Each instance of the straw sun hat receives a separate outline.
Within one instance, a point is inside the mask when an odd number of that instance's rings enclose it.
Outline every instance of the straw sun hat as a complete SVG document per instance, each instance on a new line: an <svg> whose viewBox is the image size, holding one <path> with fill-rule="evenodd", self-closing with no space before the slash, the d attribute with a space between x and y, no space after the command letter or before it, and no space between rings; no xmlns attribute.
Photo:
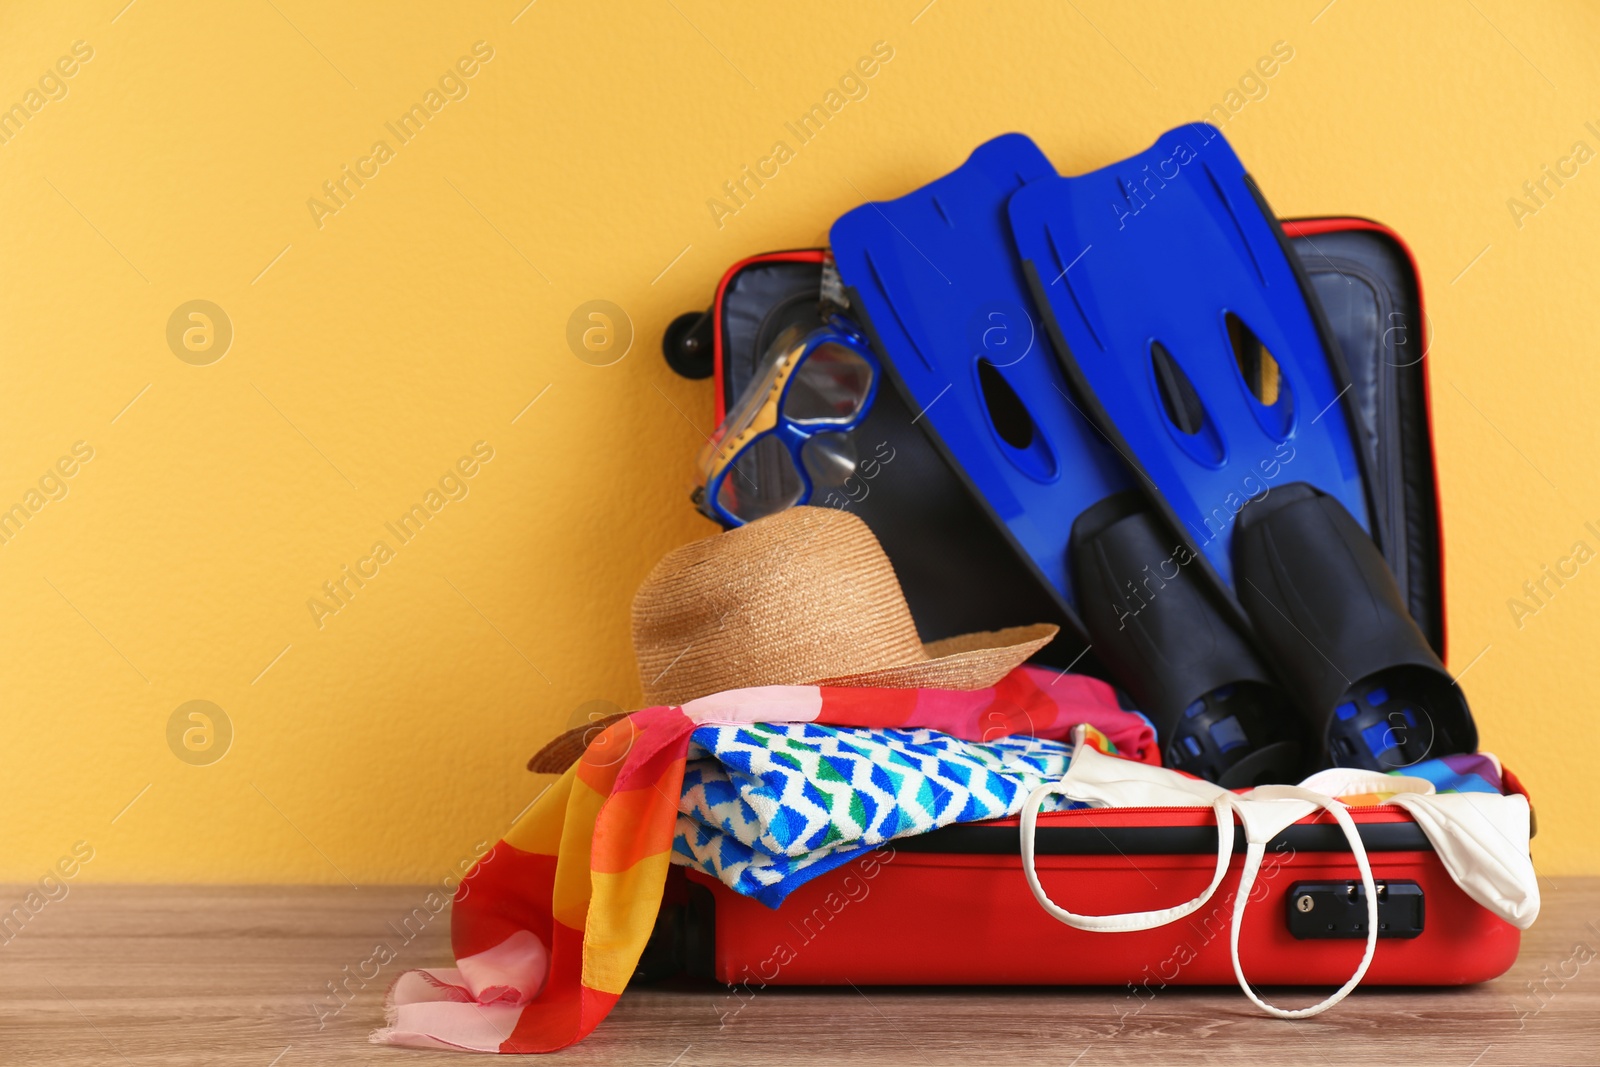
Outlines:
<svg viewBox="0 0 1600 1067"><path fill-rule="evenodd" d="M1056 636L1057 626L1042 624L969 634L922 643L890 561L866 524L854 514L836 509L799 506L681 547L664 556L642 583L633 602L633 641L646 706L679 705L698 697L742 687L807 684L893 688L980 689L990 687ZM581 736L599 723L559 737L529 763L530 769L564 769L581 751Z"/></svg>

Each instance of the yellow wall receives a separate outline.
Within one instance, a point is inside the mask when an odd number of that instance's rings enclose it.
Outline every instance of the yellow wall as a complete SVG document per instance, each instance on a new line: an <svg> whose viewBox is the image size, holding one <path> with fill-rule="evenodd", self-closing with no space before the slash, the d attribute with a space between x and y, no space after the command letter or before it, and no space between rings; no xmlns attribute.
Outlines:
<svg viewBox="0 0 1600 1067"><path fill-rule="evenodd" d="M1490 748L1524 776L1539 808L1538 859L1546 873L1600 871L1594 797L1600 563L1585 568L1536 613L1516 620L1507 602L1581 540L1600 549L1595 409L1600 392L1593 324L1600 162L1586 165L1537 211L1515 219L1507 201L1581 142L1600 150L1600 17L1580 4L1300 2L1276 5L977 4L954 0L839 5L830 17L698 0L605 6L550 0L438 5L410 14L291 0L242 4L103 1L6 7L0 17L0 103L19 101L80 41L93 52L0 150L0 506L23 501L42 479L55 495L0 550L0 683L7 727L0 754L0 879L35 879L85 841L84 879L355 882L440 879L504 829L543 783L521 769L528 755L588 702L637 700L626 612L635 583L666 548L710 530L686 505L692 455L711 418L709 385L676 379L658 358L659 333L674 314L703 305L727 264L758 250L820 243L831 220L866 197L893 197L955 166L978 142L1011 128L1031 133L1066 173L1102 166L1211 109L1281 40L1294 53L1225 129L1282 214L1351 213L1380 218L1407 235L1421 262L1429 303L1454 655ZM744 208L716 217L706 204L882 40L894 57ZM606 367L580 361L565 342L573 310L599 298L624 308L637 334L625 357ZM232 324L231 346L194 352L168 343L168 319L189 300L212 301ZM180 761L188 712L177 709L199 699L222 709L233 735L226 757L206 766ZM475 73L408 144L385 130L481 41ZM315 619L306 602L383 539L395 552L345 608ZM473 474L409 545L384 529L465 458ZM307 207L346 165L377 171L337 213ZM393 158L363 164L383 139Z"/></svg>

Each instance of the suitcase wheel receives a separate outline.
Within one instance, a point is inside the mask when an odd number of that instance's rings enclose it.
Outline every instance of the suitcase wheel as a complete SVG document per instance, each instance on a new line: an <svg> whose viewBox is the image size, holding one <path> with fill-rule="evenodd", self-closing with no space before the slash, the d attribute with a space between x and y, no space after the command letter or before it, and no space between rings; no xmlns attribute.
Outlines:
<svg viewBox="0 0 1600 1067"><path fill-rule="evenodd" d="M713 316L710 310L683 314L674 319L663 335L662 347L666 362L680 376L694 380L706 379L713 374L714 364Z"/></svg>

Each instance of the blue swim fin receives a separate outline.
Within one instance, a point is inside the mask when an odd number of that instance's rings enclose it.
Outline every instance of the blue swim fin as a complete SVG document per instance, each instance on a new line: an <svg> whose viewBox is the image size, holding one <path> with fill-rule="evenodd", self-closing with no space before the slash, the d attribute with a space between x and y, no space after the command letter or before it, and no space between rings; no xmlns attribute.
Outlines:
<svg viewBox="0 0 1600 1067"><path fill-rule="evenodd" d="M832 251L855 318L868 333L887 370L933 442L1075 623L1067 548L1074 519L1092 504L1131 486L1129 469L1074 403L1065 373L1048 349L1039 314L1028 292L1006 218L1007 201L1028 183L1056 176L1047 158L1026 136L1011 133L982 144L957 170L897 200L866 204L842 216L831 229Z"/></svg>
<svg viewBox="0 0 1600 1067"><path fill-rule="evenodd" d="M1201 555L1202 566L1223 590L1232 590L1234 578L1231 548L1237 514L1246 504L1290 483L1306 483L1342 504L1363 530L1372 532L1365 465L1342 398L1350 379L1335 342L1272 213L1221 132L1203 123L1169 130L1148 151L1084 176L1034 180L1009 199L1009 221L1036 304L1044 311L1053 348L1087 413L1137 469L1152 503Z"/></svg>

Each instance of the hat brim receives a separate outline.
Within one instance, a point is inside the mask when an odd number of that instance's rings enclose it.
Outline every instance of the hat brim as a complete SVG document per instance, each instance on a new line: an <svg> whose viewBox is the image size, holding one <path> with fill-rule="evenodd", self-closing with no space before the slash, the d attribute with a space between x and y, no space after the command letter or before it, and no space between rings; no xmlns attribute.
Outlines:
<svg viewBox="0 0 1600 1067"><path fill-rule="evenodd" d="M614 723L626 717L630 713L620 712L567 730L543 746L527 763L527 770L534 773L562 774L582 756L592 738Z"/></svg>
<svg viewBox="0 0 1600 1067"><path fill-rule="evenodd" d="M916 688L967 690L990 688L1051 641L1060 630L1053 623L971 633L924 644L924 660L848 675L793 683L803 685L907 689ZM548 743L527 764L529 772L561 774L581 757L590 735L625 716L621 714L568 730Z"/></svg>
<svg viewBox="0 0 1600 1067"><path fill-rule="evenodd" d="M911 663L886 667L853 674L810 680L801 684L888 688L918 688L972 690L990 688L1051 641L1060 630L1055 624L1036 624L1028 626L970 633L925 644L922 651L926 658Z"/></svg>

